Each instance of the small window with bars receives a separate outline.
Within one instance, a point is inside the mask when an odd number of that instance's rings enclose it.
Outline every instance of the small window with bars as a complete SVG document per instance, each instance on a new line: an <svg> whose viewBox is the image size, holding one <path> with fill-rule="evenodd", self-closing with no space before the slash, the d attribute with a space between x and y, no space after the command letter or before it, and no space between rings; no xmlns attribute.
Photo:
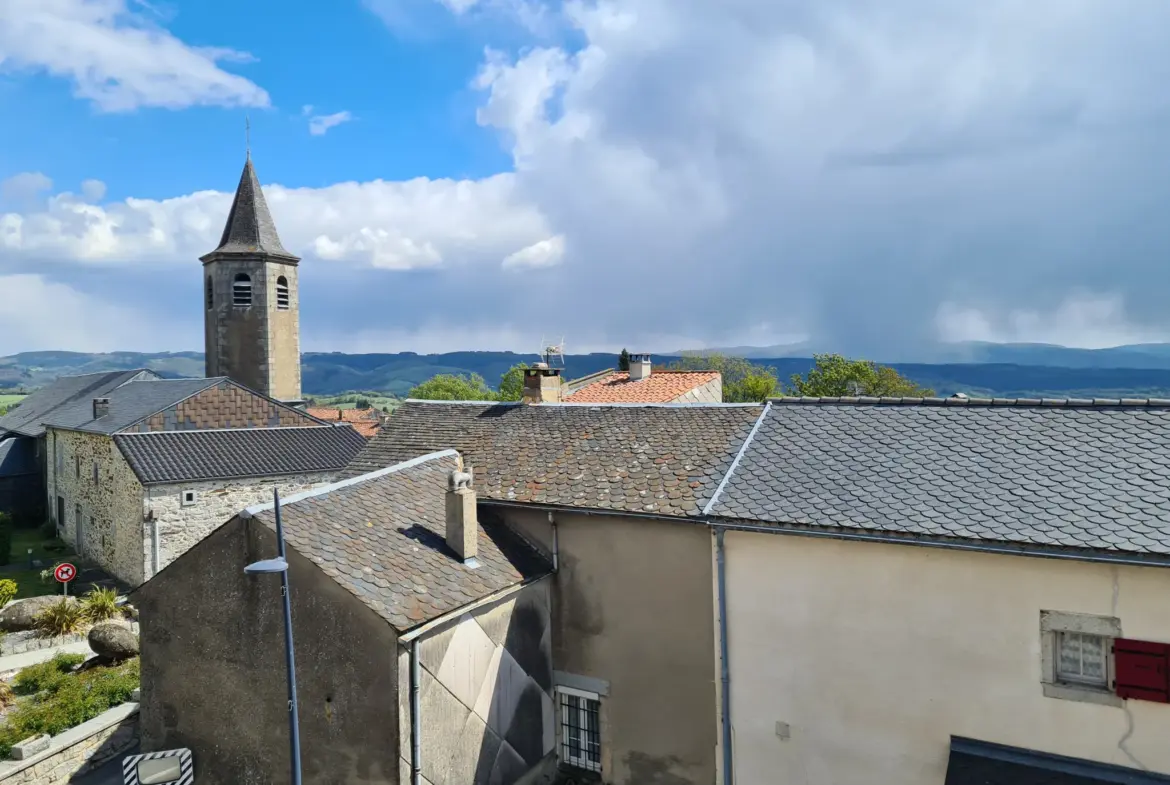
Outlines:
<svg viewBox="0 0 1170 785"><path fill-rule="evenodd" d="M566 687L557 687L559 714L561 759L563 763L586 771L601 772L599 711L601 702L597 694Z"/></svg>
<svg viewBox="0 0 1170 785"><path fill-rule="evenodd" d="M1107 665L1110 639L1104 636L1073 632L1057 632L1056 637L1057 648L1056 667L1056 678L1059 683L1104 689L1108 688L1108 670Z"/></svg>
<svg viewBox="0 0 1170 785"><path fill-rule="evenodd" d="M206 280L206 289L205 293L206 299L206 307L209 311L214 308L214 285L212 276L208 276Z"/></svg>
<svg viewBox="0 0 1170 785"><path fill-rule="evenodd" d="M290 306L290 292L288 282L286 276L278 276L276 283L276 297L278 310L289 310Z"/></svg>
<svg viewBox="0 0 1170 785"><path fill-rule="evenodd" d="M252 305L252 282L249 276L244 273L240 273L235 276L233 283L232 296L232 302L234 307L248 307Z"/></svg>
<svg viewBox="0 0 1170 785"><path fill-rule="evenodd" d="M94 459L92 469L93 479L93 483L97 486L100 482L100 462Z"/></svg>

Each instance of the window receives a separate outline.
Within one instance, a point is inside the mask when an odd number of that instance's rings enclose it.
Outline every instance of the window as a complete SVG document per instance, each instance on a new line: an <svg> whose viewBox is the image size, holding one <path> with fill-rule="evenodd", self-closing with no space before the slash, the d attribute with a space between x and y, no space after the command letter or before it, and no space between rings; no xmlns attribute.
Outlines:
<svg viewBox="0 0 1170 785"><path fill-rule="evenodd" d="M560 735L561 757L564 763L584 770L601 772L600 739L600 700L597 694L559 685L557 689L560 720Z"/></svg>
<svg viewBox="0 0 1170 785"><path fill-rule="evenodd" d="M1042 610L1040 619L1041 625L1042 678L1043 693L1046 697L1121 706L1121 699L1114 692L1114 641L1121 637L1121 623L1117 618Z"/></svg>
<svg viewBox="0 0 1170 785"><path fill-rule="evenodd" d="M195 491L183 491L181 495L181 502L182 506L188 506L194 504L197 499L197 495Z"/></svg>
<svg viewBox="0 0 1170 785"><path fill-rule="evenodd" d="M250 277L244 273L239 273L234 278L232 294L234 307L250 307L252 304L252 283Z"/></svg>
<svg viewBox="0 0 1170 785"><path fill-rule="evenodd" d="M214 305L214 286L212 277L208 276L206 280L205 290L206 296L206 308L209 310L213 309Z"/></svg>
<svg viewBox="0 0 1170 785"><path fill-rule="evenodd" d="M99 484L100 479L100 475L99 462L95 459L93 462L93 481L95 485Z"/></svg>
<svg viewBox="0 0 1170 785"><path fill-rule="evenodd" d="M76 478L80 479L80 460L79 456L75 456L75 472Z"/></svg>
<svg viewBox="0 0 1170 785"><path fill-rule="evenodd" d="M290 306L290 296L288 282L286 276L279 276L276 282L276 292L277 306L278 310L289 310Z"/></svg>

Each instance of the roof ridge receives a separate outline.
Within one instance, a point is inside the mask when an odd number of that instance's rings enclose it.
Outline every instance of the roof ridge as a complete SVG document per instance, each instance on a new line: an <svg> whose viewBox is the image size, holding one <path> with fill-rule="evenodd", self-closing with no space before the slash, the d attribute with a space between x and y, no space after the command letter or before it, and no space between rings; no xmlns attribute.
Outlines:
<svg viewBox="0 0 1170 785"><path fill-rule="evenodd" d="M280 426L267 426L228 428L187 429L140 432L119 432L112 435L116 437L138 437L172 435L199 434L231 432L277 432L295 430L305 430L330 429L345 426L352 426L352 422L340 422L334 423L327 423L312 425Z"/></svg>
<svg viewBox="0 0 1170 785"><path fill-rule="evenodd" d="M448 449L427 454L378 470L346 479L318 488L296 494L280 500L282 507L310 498L326 494L330 492L401 471L430 461L447 457L458 456L458 452L452 449ZM241 511L240 516L246 519L253 517L257 514L274 508L274 501L263 504L250 506Z"/></svg>
<svg viewBox="0 0 1170 785"><path fill-rule="evenodd" d="M702 509L702 516L709 516L727 484L737 468L748 448L754 439L761 425L767 417L771 407L770 401L764 405L764 409L756 420L729 467L722 477L711 498Z"/></svg>
<svg viewBox="0 0 1170 785"><path fill-rule="evenodd" d="M821 396L793 396L789 397L774 397L767 399L768 403L783 405L860 405L943 407L1007 407L1030 408L1170 408L1170 399L1160 398L1061 398L951 397L947 398L933 397Z"/></svg>

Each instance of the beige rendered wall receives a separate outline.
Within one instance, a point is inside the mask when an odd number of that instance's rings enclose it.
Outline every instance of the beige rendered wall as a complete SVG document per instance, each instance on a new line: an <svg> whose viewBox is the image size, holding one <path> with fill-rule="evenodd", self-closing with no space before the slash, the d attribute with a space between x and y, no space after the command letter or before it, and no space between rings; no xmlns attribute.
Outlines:
<svg viewBox="0 0 1170 785"><path fill-rule="evenodd" d="M1040 611L1049 610L1119 617L1125 637L1170 642L1170 569L1110 566L1080 562L758 533L726 533L728 612L736 782L796 785L868 785L875 783L938 785L944 780L951 735L1170 773L1170 707L1131 699L1122 707L1050 698L1042 695ZM776 723L788 723L791 738L781 740Z"/></svg>
<svg viewBox="0 0 1170 785"><path fill-rule="evenodd" d="M602 779L611 785L710 785L714 782L718 723L716 711L711 534L705 526L695 523L557 512L559 567L553 586L553 667L559 671L608 682L608 694L600 700ZM549 551L552 541L548 512L495 508L510 524Z"/></svg>

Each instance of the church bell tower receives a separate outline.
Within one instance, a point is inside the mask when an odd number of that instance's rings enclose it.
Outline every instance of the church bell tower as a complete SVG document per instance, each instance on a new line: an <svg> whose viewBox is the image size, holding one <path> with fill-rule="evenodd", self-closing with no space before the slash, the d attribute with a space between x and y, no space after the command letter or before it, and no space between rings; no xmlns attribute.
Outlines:
<svg viewBox="0 0 1170 785"><path fill-rule="evenodd" d="M226 376L247 387L284 402L301 403L301 381L299 331L298 257L283 248L260 186L249 153L218 248L201 257L204 273L205 347L206 376Z"/></svg>

